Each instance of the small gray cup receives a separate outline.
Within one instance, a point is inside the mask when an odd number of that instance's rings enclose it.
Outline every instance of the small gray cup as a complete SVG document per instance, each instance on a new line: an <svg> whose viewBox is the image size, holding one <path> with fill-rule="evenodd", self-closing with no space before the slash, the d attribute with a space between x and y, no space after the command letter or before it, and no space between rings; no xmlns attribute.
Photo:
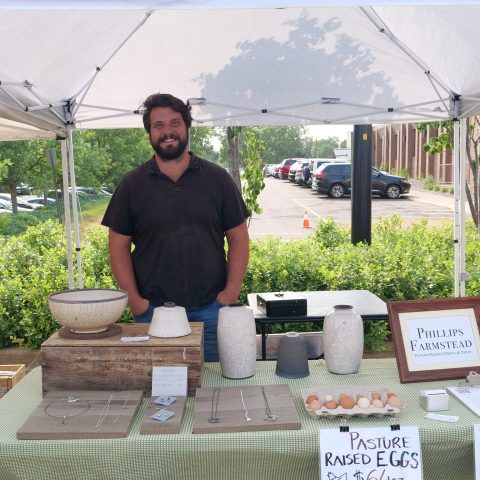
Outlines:
<svg viewBox="0 0 480 480"><path fill-rule="evenodd" d="M285 378L293 379L296 378L302 378L309 375L308 357L307 352L306 340L296 332L287 332L285 336L280 340L278 352L277 356L276 375Z"/></svg>

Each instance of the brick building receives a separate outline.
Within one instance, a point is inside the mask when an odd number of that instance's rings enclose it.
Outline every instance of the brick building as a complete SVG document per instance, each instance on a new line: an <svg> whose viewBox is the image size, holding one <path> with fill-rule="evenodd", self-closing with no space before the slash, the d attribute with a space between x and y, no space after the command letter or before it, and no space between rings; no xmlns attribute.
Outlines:
<svg viewBox="0 0 480 480"><path fill-rule="evenodd" d="M428 127L423 131L417 131L414 122L410 124L396 124L378 125L373 127L372 158L372 164L377 167L381 166L391 172L407 171L410 177L418 179L432 176L438 184L451 184L453 180L452 150L448 150L439 154L428 154L423 151L423 145L438 134L438 129L433 130ZM467 168L467 180L470 173Z"/></svg>

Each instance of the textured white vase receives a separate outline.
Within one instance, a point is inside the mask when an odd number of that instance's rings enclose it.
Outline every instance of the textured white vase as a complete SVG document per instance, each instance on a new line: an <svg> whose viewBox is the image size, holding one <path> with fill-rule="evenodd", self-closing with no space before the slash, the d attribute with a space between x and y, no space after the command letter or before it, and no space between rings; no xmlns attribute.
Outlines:
<svg viewBox="0 0 480 480"><path fill-rule="evenodd" d="M332 373L341 374L352 374L358 372L363 354L364 339L363 332L363 322L361 316L356 313L351 305L336 305L325 317L323 327L324 357L328 371Z"/></svg>
<svg viewBox="0 0 480 480"><path fill-rule="evenodd" d="M252 310L240 304L236 305L231 305L220 308L219 313L217 329L217 337L218 343L219 359L223 376L230 379L238 379L247 378L253 376L255 372L256 358L256 334L254 316Z"/></svg>

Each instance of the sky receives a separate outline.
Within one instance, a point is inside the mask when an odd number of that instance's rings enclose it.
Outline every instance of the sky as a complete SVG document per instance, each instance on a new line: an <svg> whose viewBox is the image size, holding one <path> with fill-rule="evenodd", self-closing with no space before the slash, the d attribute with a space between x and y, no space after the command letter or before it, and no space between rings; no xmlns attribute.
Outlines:
<svg viewBox="0 0 480 480"><path fill-rule="evenodd" d="M305 126L309 136L318 139L328 138L333 136L338 137L340 141L347 140L347 143L349 143L349 136L352 131L353 133L353 125L317 125L313 126Z"/></svg>

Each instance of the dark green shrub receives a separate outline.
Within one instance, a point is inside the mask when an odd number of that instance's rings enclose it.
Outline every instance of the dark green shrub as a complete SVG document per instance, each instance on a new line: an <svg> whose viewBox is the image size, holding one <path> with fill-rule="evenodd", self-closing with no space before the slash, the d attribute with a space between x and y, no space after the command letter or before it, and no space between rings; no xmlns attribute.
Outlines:
<svg viewBox="0 0 480 480"><path fill-rule="evenodd" d="M454 280L453 226L449 223L429 228L425 220L405 228L397 215L377 222L373 228L371 245L351 245L349 229L338 227L331 218L319 222L318 228L308 239L285 241L275 237L252 241L249 266L242 289L241 300L245 302L249 292L335 290L364 289L372 292L386 301L448 297L454 296ZM63 227L54 221L49 221L30 227L20 235L0 238L0 347L15 344L35 349L59 327L49 312L47 296L51 293L68 288L67 263ZM88 230L82 249L84 288L117 288L110 269L106 229L97 228ZM480 289L480 240L472 221L467 226L466 266L471 276L467 284L467 295L477 295ZM389 334L387 322L365 322L365 343L368 348L381 349ZM309 323L301 324L293 323L281 326L275 325L273 331L297 330L302 331L320 329L322 325ZM123 315L121 321L132 321L128 309Z"/></svg>

